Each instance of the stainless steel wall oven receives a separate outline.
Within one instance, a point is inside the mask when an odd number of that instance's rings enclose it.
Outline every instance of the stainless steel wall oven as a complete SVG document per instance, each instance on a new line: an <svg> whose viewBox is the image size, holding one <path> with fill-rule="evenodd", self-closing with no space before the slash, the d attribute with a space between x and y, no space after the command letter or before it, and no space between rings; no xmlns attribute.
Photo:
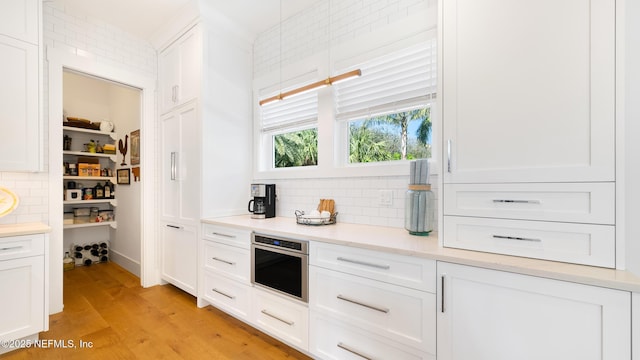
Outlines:
<svg viewBox="0 0 640 360"><path fill-rule="evenodd" d="M252 237L251 252L251 279L253 284L276 291L304 302L308 302L308 241L289 239L254 233Z"/></svg>

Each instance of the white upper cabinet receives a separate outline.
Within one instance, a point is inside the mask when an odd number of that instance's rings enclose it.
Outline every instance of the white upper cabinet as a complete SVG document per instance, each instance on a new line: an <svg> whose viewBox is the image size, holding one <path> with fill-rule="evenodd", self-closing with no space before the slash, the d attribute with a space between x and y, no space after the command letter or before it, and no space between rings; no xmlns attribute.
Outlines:
<svg viewBox="0 0 640 360"><path fill-rule="evenodd" d="M39 12L39 4L41 0L3 0L0 4L0 34L6 35L10 37L37 45L39 44L39 23L40 19Z"/></svg>
<svg viewBox="0 0 640 360"><path fill-rule="evenodd" d="M159 58L159 70L160 112L165 113L175 107L198 97L200 90L199 80L201 75L200 63L202 58L201 47L201 35L198 25L189 31L160 53Z"/></svg>
<svg viewBox="0 0 640 360"><path fill-rule="evenodd" d="M39 30L40 12L39 1L33 0L12 0L0 2L0 58L2 62L0 69L0 142L0 171L37 171L40 167L41 142L40 127L40 73L39 66L40 62L39 45Z"/></svg>
<svg viewBox="0 0 640 360"><path fill-rule="evenodd" d="M443 5L443 91L444 165L444 183L552 182L614 181L615 113L615 0L540 0L444 0Z"/></svg>

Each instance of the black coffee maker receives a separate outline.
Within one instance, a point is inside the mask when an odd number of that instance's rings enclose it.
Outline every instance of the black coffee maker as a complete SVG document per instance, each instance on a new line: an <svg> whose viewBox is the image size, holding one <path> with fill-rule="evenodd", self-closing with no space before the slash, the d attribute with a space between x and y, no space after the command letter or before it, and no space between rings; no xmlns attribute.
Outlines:
<svg viewBox="0 0 640 360"><path fill-rule="evenodd" d="M248 211L252 213L251 217L256 219L271 218L276 216L276 184L251 184L251 195L254 198L248 202Z"/></svg>

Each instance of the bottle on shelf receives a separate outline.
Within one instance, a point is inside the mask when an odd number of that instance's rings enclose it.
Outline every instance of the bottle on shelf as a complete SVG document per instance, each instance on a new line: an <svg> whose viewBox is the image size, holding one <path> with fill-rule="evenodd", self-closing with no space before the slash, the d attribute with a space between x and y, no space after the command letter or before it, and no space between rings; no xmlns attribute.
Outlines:
<svg viewBox="0 0 640 360"><path fill-rule="evenodd" d="M97 199L101 199L105 198L104 193L104 188L99 181L96 186L94 188L94 198Z"/></svg>
<svg viewBox="0 0 640 360"><path fill-rule="evenodd" d="M104 198L107 199L111 199L112 190L110 181L107 180L104 186Z"/></svg>

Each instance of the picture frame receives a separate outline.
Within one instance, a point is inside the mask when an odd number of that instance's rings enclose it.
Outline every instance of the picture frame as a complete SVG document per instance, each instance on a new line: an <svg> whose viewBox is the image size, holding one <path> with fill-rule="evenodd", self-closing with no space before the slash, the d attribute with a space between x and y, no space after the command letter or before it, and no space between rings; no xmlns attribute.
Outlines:
<svg viewBox="0 0 640 360"><path fill-rule="evenodd" d="M131 152L130 157L131 165L139 165L140 163L140 129L131 132Z"/></svg>
<svg viewBox="0 0 640 360"><path fill-rule="evenodd" d="M126 168L122 169L117 169L117 184L130 184L130 170L129 168Z"/></svg>

